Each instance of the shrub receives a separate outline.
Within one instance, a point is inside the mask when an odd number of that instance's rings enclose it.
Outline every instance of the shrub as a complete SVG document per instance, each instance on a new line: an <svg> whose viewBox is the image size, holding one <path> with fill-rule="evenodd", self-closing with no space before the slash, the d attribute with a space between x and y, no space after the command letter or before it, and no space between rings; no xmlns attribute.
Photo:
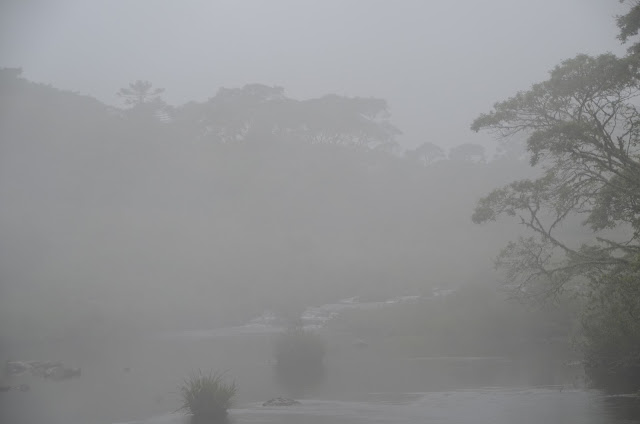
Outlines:
<svg viewBox="0 0 640 424"><path fill-rule="evenodd" d="M183 404L179 409L190 413L196 422L212 422L227 417L227 411L232 405L237 392L237 387L235 382L225 382L223 373L211 372L205 374L199 370L184 381L180 388Z"/></svg>
<svg viewBox="0 0 640 424"><path fill-rule="evenodd" d="M297 395L305 389L321 382L324 376L324 365L323 361L326 350L324 340L317 334L299 327L295 327L287 330L280 334L275 342L276 375L279 382L292 394Z"/></svg>
<svg viewBox="0 0 640 424"><path fill-rule="evenodd" d="M640 277L640 271L608 277L605 281L608 285L600 290L594 290L583 317L582 326L584 339L582 348L585 356L585 371L593 388L602 389L611 393L630 393L640 390L640 288L638 284Z"/></svg>

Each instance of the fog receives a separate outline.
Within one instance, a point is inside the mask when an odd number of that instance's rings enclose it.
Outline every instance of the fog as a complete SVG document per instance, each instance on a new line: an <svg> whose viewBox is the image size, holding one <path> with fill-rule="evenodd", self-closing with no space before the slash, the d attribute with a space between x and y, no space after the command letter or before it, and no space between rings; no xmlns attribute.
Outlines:
<svg viewBox="0 0 640 424"><path fill-rule="evenodd" d="M499 422L618 422L606 398L586 391L571 337L577 325L576 304L566 297L546 306L521 305L499 289L506 276L494 269L494 259L504 245L525 232L512 218L481 226L470 221L477 201L494 188L541 172L529 166L522 144L498 145L491 134L470 132L470 122L496 102L547 78L549 69L575 54L624 53L614 20L626 8L615 1L583 0L422 2L344 1L6 1L0 3L0 356L6 368L0 405L7 423L51 423L182 422L177 388L195 369L218 371L238 384L237 400L230 414L232 422ZM287 328L319 338L322 365L282 370L278 350ZM295 413L262 407L262 402L280 395L305 400ZM570 219L561 230L576 245L585 238L579 219ZM535 415L556 391L560 397L550 416ZM63 365L35 365L24 361L60 361ZM512 387L530 387L533 392L512 392ZM594 414L585 404L604 405ZM28 383L29 393L12 389Z"/></svg>
<svg viewBox="0 0 640 424"><path fill-rule="evenodd" d="M405 1L392 5L384 1L353 2L291 1L261 2L210 1L168 2L80 1L46 2L4 0L0 24L0 66L22 67L28 79L93 96L109 104L119 104L115 92L128 82L143 78L166 90L165 99L171 104L205 100L222 87L235 87L250 83L283 86L293 98L319 97L328 93L387 99L396 125L403 130L402 145L414 147L427 140L446 147L469 141L480 142L467 131L470 122L490 105L544 78L559 61L577 54L625 50L615 41L616 31L612 17L624 9L616 1L584 0L546 0L531 2L506 0L447 2ZM483 143L492 139L484 136Z"/></svg>

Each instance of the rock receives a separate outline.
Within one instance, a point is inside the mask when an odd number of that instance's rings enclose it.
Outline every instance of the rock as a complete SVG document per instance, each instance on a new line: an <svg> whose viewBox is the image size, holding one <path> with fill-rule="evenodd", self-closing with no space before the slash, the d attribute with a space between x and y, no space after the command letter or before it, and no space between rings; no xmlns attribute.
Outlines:
<svg viewBox="0 0 640 424"><path fill-rule="evenodd" d="M59 381L73 378L74 377L79 377L81 374L81 368L67 368L60 366L52 368L46 370L44 376L45 378L49 378L55 381Z"/></svg>
<svg viewBox="0 0 640 424"><path fill-rule="evenodd" d="M287 406L300 405L300 402L296 401L297 400L286 398L279 397L268 400L268 401L263 403L263 406Z"/></svg>
<svg viewBox="0 0 640 424"><path fill-rule="evenodd" d="M27 363L31 366L31 374L36 376L45 377L50 370L63 367L62 363L58 361L31 361Z"/></svg>
<svg viewBox="0 0 640 424"><path fill-rule="evenodd" d="M38 377L47 378L58 381L81 376L81 368L70 368L64 367L62 363L58 361L7 361L5 364L5 372L7 377L28 374Z"/></svg>
<svg viewBox="0 0 640 424"><path fill-rule="evenodd" d="M7 392L13 390L15 391L26 392L30 391L30 386L26 384L22 384L14 386L4 385L0 385L0 392Z"/></svg>
<svg viewBox="0 0 640 424"><path fill-rule="evenodd" d="M31 367L29 363L24 361L6 361L6 374L9 376L18 376L30 371L31 371Z"/></svg>

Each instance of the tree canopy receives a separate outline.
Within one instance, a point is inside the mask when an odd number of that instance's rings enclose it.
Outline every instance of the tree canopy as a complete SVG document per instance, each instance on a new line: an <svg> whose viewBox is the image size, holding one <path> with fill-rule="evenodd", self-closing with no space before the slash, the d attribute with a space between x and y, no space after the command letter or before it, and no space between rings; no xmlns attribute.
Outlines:
<svg viewBox="0 0 640 424"><path fill-rule="evenodd" d="M629 1L627 0L620 0L620 3L631 3L631 7L626 14L618 16L616 20L619 30L618 39L625 43L632 37L637 36L640 29L640 2L636 0ZM629 47L629 53L636 53L640 52L638 43L635 43Z"/></svg>
<svg viewBox="0 0 640 424"><path fill-rule="evenodd" d="M522 131L527 133L527 147L532 165L541 165L544 174L538 179L518 181L492 192L480 201L473 215L473 221L479 223L494 220L501 215L517 216L522 224L534 232L534 236L509 245L501 254L500 262L507 266L511 278L525 285L542 279L548 282L541 294L555 294L579 276L597 280L617 267L629 265L640 252L640 116L634 100L640 95L640 76L637 57L618 58L610 53L596 57L581 55L565 61L551 72L550 79L495 105L490 113L481 115L472 125L473 130L489 129L506 138ZM594 232L606 229L628 229L624 240L598 236L594 242L573 246L557 236L561 224L572 214L580 215ZM563 253L566 260L558 261L557 253Z"/></svg>
<svg viewBox="0 0 640 424"><path fill-rule="evenodd" d="M374 98L345 97L331 94L318 98L299 101L286 97L283 88L266 86L261 84L248 84L241 88L221 88L215 96L203 103L188 103L177 113L182 119L199 128L198 137L225 143L241 141L293 140L311 143L332 144L344 146L361 147L395 146L395 138L400 132L389 120L386 101Z"/></svg>
<svg viewBox="0 0 640 424"><path fill-rule="evenodd" d="M444 158L445 155L443 149L433 143L429 142L424 142L415 149L407 151L404 156L409 159L416 160L420 162L424 165L428 165L440 159Z"/></svg>

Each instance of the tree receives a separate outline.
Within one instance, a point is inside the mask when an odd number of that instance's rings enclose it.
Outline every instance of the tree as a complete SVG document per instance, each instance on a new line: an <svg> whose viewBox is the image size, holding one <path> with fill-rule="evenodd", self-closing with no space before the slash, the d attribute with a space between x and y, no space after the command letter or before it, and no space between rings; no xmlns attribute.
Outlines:
<svg viewBox="0 0 640 424"><path fill-rule="evenodd" d="M531 165L540 167L541 175L538 179L517 181L494 191L479 201L472 218L477 223L492 221L503 215L515 217L532 235L508 244L498 257L497 264L505 270L507 279L518 295L536 299L549 299L569 289L587 296L589 307L584 315L585 355L591 376L609 373L619 376L640 374L628 372L631 367L640 370L640 331L628 332L620 325L601 331L605 323L622 322L621 316L635 316L640 300L636 295L639 284L637 266L640 256L640 114L636 101L640 93L640 56L632 53L622 59L608 53L595 57L583 55L564 61L551 72L548 80L495 105L492 111L477 118L470 127L475 131L488 130L505 139L524 132ZM638 31L637 4L626 18L618 20L623 41ZM561 226L576 218L581 218L590 240L577 240L561 230ZM613 341L629 344L625 337L634 340L630 348L611 352L603 348ZM595 378L597 384L608 385L601 379ZM603 334L611 336L603 343Z"/></svg>
<svg viewBox="0 0 640 424"><path fill-rule="evenodd" d="M621 272L614 272L608 276L608 284L589 302L581 320L583 334L582 347L586 371L595 386L605 388L612 392L627 393L637 391L640 378L640 366L638 358L640 351L640 283L640 261L636 260L632 267Z"/></svg>
<svg viewBox="0 0 640 424"><path fill-rule="evenodd" d="M394 144L394 137L401 132L388 122L387 104L383 99L367 98L351 98L334 95L329 95L319 98L300 101L286 97L282 87L271 87L260 84L248 84L241 88L221 88L215 96L202 104L194 103L188 104L180 111L182 118L192 122L201 128L200 137L212 139L224 143L243 141L265 141L270 139L304 141L309 143L332 144L347 146L364 146L372 148Z"/></svg>
<svg viewBox="0 0 640 424"><path fill-rule="evenodd" d="M631 37L637 36L640 29L640 1L636 0L629 1L627 0L620 0L620 4L627 2L632 4L629 11L625 15L621 15L616 18L617 24L620 31L618 35L618 39L625 44ZM640 48L639 43L635 43L630 46L628 50L631 54L640 52Z"/></svg>
<svg viewBox="0 0 640 424"><path fill-rule="evenodd" d="M485 162L485 150L483 146L478 144L468 143L463 144L459 145L452 148L449 153L449 160L468 162Z"/></svg>
<svg viewBox="0 0 640 424"><path fill-rule="evenodd" d="M640 114L633 101L640 93L639 61L634 56L620 59L609 53L595 58L584 55L565 61L553 70L548 81L534 85L530 91L519 93L509 100L496 104L492 112L480 116L472 125L472 130L490 129L507 138L522 131L528 134L527 147L532 165L541 165L544 174L538 179L518 181L492 192L480 201L473 215L473 222L480 223L494 220L501 215L515 216L534 236L509 245L500 255L500 263L509 269L509 277L521 282L520 288L540 280L548 282L542 295L558 294L569 282L586 278L593 281L607 275L613 268L629 264L634 256L640 254ZM572 215L580 215L593 232L626 227L633 230L626 240L615 240L600 235L594 242L575 247L557 236L559 225ZM558 253L564 255L564 260L558 260Z"/></svg>
<svg viewBox="0 0 640 424"><path fill-rule="evenodd" d="M158 101L160 99L159 95L166 91L162 88L153 88L153 84L149 81L138 80L133 83L130 83L128 88L121 88L116 94L123 99L125 104L134 107L139 106Z"/></svg>
<svg viewBox="0 0 640 424"><path fill-rule="evenodd" d="M413 150L408 151L404 154L407 158L416 160L420 161L423 165L428 165L439 159L444 158L444 151L440 147L435 144L429 142L425 142Z"/></svg>
<svg viewBox="0 0 640 424"><path fill-rule="evenodd" d="M312 143L343 145L344 146L378 148L382 146L395 147L394 137L402 133L389 122L389 114L386 101L382 99L372 98L347 97L330 94L317 99L312 99L300 102L298 109L297 122L293 123L301 137Z"/></svg>

